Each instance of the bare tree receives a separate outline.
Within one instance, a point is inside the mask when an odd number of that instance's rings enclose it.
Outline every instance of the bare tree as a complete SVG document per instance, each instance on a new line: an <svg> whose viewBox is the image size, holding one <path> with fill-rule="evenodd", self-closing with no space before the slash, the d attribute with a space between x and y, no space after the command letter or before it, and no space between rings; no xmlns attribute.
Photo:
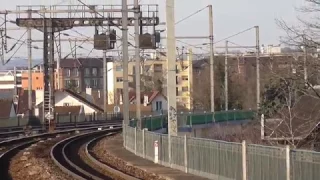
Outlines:
<svg viewBox="0 0 320 180"><path fill-rule="evenodd" d="M318 74L318 70L314 67L319 67L319 62L314 59L309 59L307 63L301 61L301 57L294 56L293 54L291 58L287 57L286 61L279 61L282 59L270 58L269 62L265 64L264 69L270 73L264 75L262 80L265 85L265 89L263 93L264 96L261 107L261 113L272 119L267 120L265 124L266 139L270 141L273 144L283 143L288 144L294 147L304 147L309 149L312 147L306 147L306 144L314 144L317 138L310 139L310 135L313 133L315 128L317 127L320 120L320 114L313 110L320 105L320 97L317 92L309 82L309 77ZM308 70L307 82L305 78L305 68L309 69Z"/></svg>
<svg viewBox="0 0 320 180"><path fill-rule="evenodd" d="M299 24L297 25L291 25L280 19L276 21L279 26L280 27L285 30L286 34L286 36L281 38L282 43L286 44L290 46L294 46L299 48L302 46L304 46L310 49L314 49L318 47L320 44L319 40L320 34L319 14L320 10L320 0L304 0L307 1L307 2L305 6L297 8L297 11L301 13L304 17L297 17Z"/></svg>

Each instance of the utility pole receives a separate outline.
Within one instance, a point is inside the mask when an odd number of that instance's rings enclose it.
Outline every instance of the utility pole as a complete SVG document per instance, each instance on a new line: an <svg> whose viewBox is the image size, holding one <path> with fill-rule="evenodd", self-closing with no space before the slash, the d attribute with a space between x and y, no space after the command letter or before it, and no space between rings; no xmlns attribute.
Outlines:
<svg viewBox="0 0 320 180"><path fill-rule="evenodd" d="M27 39L28 57L28 102L29 116L31 116L32 110L32 70L31 72L32 66L32 32L31 27L28 27L27 29L27 33L28 39ZM31 18L32 16L32 14L30 10L28 13L28 18Z"/></svg>
<svg viewBox="0 0 320 180"><path fill-rule="evenodd" d="M303 49L304 57L303 61L304 67L304 78L305 86L308 86L307 81L308 83L307 68L307 55L308 57L307 52L308 54L307 49L306 40L307 39L303 38L303 42L304 44Z"/></svg>
<svg viewBox="0 0 320 180"><path fill-rule="evenodd" d="M213 29L213 14L212 5L209 5L209 28L210 50L210 76L211 98L211 112L214 112L215 110L214 93L214 52L213 48L214 44Z"/></svg>
<svg viewBox="0 0 320 180"><path fill-rule="evenodd" d="M140 80L141 82L140 75L140 57L139 38L139 19L140 13L139 0L134 0L134 6L135 10L136 10L134 15L135 21L134 27L135 33L135 62L136 60L135 67L135 72L136 90L136 117L138 121L137 125L139 130L140 129L142 128L141 111L141 93Z"/></svg>
<svg viewBox="0 0 320 180"><path fill-rule="evenodd" d="M123 43L122 41L123 59L123 105L123 113L125 126L129 124L129 100L128 93L129 95L128 74L128 62L129 58L128 49L128 13L127 0L122 0L122 35Z"/></svg>
<svg viewBox="0 0 320 180"><path fill-rule="evenodd" d="M259 31L259 26L255 26L256 32L256 74L257 74L256 76L257 80L256 78L257 84L257 110L261 109L260 108L260 48Z"/></svg>
<svg viewBox="0 0 320 180"><path fill-rule="evenodd" d="M228 41L226 41L225 58L225 83L224 81L225 85L225 111L228 111Z"/></svg>
<svg viewBox="0 0 320 180"><path fill-rule="evenodd" d="M107 99L108 99L107 94L107 60L106 55L107 51L105 50L103 50L103 89L104 93L103 91L104 102L103 100L104 104L104 115L106 119L107 117L107 102L108 104Z"/></svg>
<svg viewBox="0 0 320 180"><path fill-rule="evenodd" d="M167 71L168 69L167 78L167 84L168 106L168 111L169 109L168 118L168 138L169 144L168 148L169 152L169 161L171 164L171 136L175 136L178 134L177 121L177 104L176 100L177 96L176 91L176 83L177 82L172 80L173 77L175 80L176 74L176 50L175 27L175 11L174 7L175 3L175 0L166 0L166 7L167 37Z"/></svg>
<svg viewBox="0 0 320 180"><path fill-rule="evenodd" d="M60 91L60 64L62 56L62 52L61 41L61 32L59 32L58 37L58 41L59 45L57 51L58 49L59 54L58 52L57 67L57 78L58 76L57 81L57 87Z"/></svg>

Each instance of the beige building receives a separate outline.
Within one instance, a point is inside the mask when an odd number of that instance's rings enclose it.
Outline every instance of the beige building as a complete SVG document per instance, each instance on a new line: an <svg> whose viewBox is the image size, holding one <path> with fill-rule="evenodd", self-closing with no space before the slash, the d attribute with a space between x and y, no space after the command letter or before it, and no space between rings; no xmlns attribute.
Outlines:
<svg viewBox="0 0 320 180"><path fill-rule="evenodd" d="M167 78L167 62L163 53L162 56L158 55L158 58L146 58L141 61L141 91L150 91L154 89L162 91L165 96L167 94L166 90ZM179 105L188 109L192 109L191 89L192 91L192 51L189 49L188 58L184 60L176 60L176 70L177 74L176 78L172 77L173 78L169 80L175 80L177 85L176 90L177 97L177 101ZM113 62L108 62L107 67L108 75L107 73L108 89L108 100L109 104L114 104L122 101L117 98L117 93L122 92L123 86L123 74L122 61L117 61ZM131 60L133 61L129 61L128 69L129 79L129 87L135 89L135 61Z"/></svg>

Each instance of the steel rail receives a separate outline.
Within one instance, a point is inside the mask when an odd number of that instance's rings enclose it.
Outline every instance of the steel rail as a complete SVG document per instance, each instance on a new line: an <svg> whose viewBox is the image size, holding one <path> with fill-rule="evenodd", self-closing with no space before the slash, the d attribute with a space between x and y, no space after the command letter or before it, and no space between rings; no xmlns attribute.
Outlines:
<svg viewBox="0 0 320 180"><path fill-rule="evenodd" d="M8 140L0 142L0 147L5 148L3 147L7 147L9 148L5 152L0 155L0 175L1 179L11 179L9 172L9 165L11 160L19 151L24 149L32 144L36 143L42 139L52 138L58 136L56 135L65 134L76 132L82 132L91 131L97 129L98 131L97 127L92 127L90 128L86 128L74 130L68 130L51 133L47 133L43 134L20 138ZM121 127L120 123L119 125L109 125L104 127L104 128L117 127L115 128Z"/></svg>
<svg viewBox="0 0 320 180"><path fill-rule="evenodd" d="M86 143L87 138L91 139L106 133L115 132L119 132L123 128L112 128L95 132L88 133L75 136L65 139L59 142L52 147L50 155L55 164L65 173L73 177L74 178L82 180L87 179L97 180L108 179L113 179L96 170L92 167L84 162L78 154L74 152L72 148L74 147L78 149L84 144Z"/></svg>
<svg viewBox="0 0 320 180"><path fill-rule="evenodd" d="M85 154L88 159L94 164L97 166L102 168L109 172L127 180L139 180L138 178L131 176L120 171L114 168L113 168L106 164L98 160L92 152L92 149L96 143L102 139L102 138L113 135L114 134L109 134L107 135L103 135L99 137L95 138L90 141L86 143L85 148Z"/></svg>
<svg viewBox="0 0 320 180"><path fill-rule="evenodd" d="M60 130L70 129L72 128L73 130L87 128L100 126L113 125L118 125L122 123L116 123L116 121L114 122L110 121L112 122L104 122L96 123L92 122L90 123L94 123L92 124L89 123L91 122L76 124L76 126L75 123L62 124L55 129ZM16 131L0 132L0 138L6 138L16 136L25 133L25 131L23 130L14 130ZM31 131L35 131L40 132L44 130L40 128L35 128L37 129L31 129ZM74 124L74 125L70 125L73 124ZM21 129L23 128L22 126Z"/></svg>

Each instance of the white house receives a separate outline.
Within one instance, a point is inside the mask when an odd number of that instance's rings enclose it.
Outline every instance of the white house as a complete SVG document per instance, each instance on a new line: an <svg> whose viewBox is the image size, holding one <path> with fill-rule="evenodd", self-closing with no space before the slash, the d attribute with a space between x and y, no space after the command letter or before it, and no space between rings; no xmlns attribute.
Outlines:
<svg viewBox="0 0 320 180"><path fill-rule="evenodd" d="M78 94L72 91L68 90L58 90L56 91L55 92L55 106L58 107L63 107L61 106L67 107L65 106L72 107L81 107L82 110L81 111L86 114L89 114L97 112L103 112L103 109L96 105L91 102L85 98ZM43 99L43 91L36 91L36 98L38 106L42 103Z"/></svg>
<svg viewBox="0 0 320 180"><path fill-rule="evenodd" d="M146 106L151 106L153 112L166 111L168 110L167 98L160 92L158 91L154 91L152 92L146 93L142 93L141 96L141 102L143 102L143 105ZM129 97L131 104L135 104L136 101L135 96L135 92L131 92L129 95Z"/></svg>

